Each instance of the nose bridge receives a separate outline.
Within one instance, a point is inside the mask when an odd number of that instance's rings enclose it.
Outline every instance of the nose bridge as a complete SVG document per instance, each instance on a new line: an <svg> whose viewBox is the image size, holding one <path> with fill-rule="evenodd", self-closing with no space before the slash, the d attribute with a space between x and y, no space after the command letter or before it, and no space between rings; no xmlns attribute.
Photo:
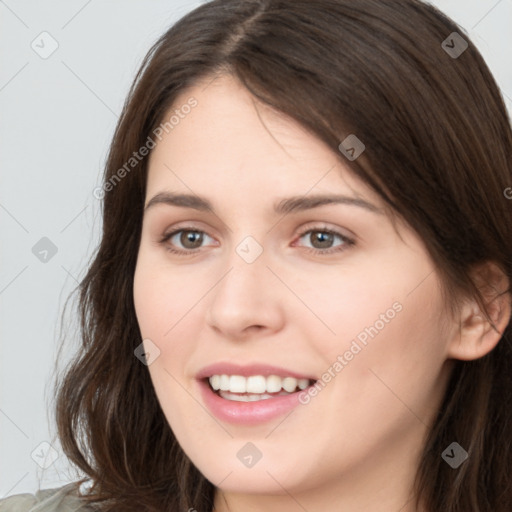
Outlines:
<svg viewBox="0 0 512 512"><path fill-rule="evenodd" d="M246 296L253 302L259 302L259 298L265 290L264 284L267 281L269 272L267 268L268 260L268 252L264 250L263 245L256 240L253 236L249 235L244 237L233 249L227 259L226 264L230 270L220 284L222 289L229 294L233 294L237 296L239 300Z"/></svg>
<svg viewBox="0 0 512 512"><path fill-rule="evenodd" d="M249 236L244 237L240 243L235 247L235 252L240 259L248 265L253 265L259 259L261 264L262 255L265 252L262 244L251 235L247 235Z"/></svg>

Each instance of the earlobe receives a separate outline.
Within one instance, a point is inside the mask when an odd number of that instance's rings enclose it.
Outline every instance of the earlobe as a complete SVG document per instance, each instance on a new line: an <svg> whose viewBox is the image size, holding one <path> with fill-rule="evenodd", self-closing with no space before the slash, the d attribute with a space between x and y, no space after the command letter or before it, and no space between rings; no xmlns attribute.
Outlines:
<svg viewBox="0 0 512 512"><path fill-rule="evenodd" d="M460 312L460 322L456 333L451 341L448 356L453 359L466 360L475 360L483 357L494 349L499 342L505 330L511 319L512 304L509 279L497 265L492 262L487 262L476 269L473 275L474 281L482 293L487 309L488 314L495 327L488 320L475 299L472 299L465 303Z"/></svg>

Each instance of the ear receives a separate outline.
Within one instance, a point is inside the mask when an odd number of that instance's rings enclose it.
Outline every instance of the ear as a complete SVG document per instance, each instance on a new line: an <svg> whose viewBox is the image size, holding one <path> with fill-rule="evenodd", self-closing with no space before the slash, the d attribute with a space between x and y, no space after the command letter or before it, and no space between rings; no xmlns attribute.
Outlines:
<svg viewBox="0 0 512 512"><path fill-rule="evenodd" d="M475 299L468 299L461 308L460 315L460 322L458 332L451 340L448 351L448 357L461 360L473 360L481 358L493 350L497 345L510 321L512 308L509 279L494 262L487 262L475 268L473 272L473 280L480 290L487 306L488 313L497 330L488 322Z"/></svg>

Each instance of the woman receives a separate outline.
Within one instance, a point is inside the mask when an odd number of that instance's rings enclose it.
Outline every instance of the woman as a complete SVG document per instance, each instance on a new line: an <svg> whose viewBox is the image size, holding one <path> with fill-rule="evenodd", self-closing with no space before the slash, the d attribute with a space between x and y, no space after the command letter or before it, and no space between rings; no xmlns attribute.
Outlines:
<svg viewBox="0 0 512 512"><path fill-rule="evenodd" d="M104 202L103 239L80 290L83 348L60 384L56 413L61 443L68 458L87 475L79 482L39 495L39 510L96 510L215 511L279 510L504 512L512 509L512 489L510 485L512 420L511 335L512 222L510 208L512 132L503 101L483 58L454 23L430 5L414 0L267 0L249 1L219 0L203 5L181 19L152 47L132 87L112 143L102 188L94 192ZM36 498L24 495L4 500L5 510L30 510ZM84 481L93 484L87 492L77 492Z"/></svg>

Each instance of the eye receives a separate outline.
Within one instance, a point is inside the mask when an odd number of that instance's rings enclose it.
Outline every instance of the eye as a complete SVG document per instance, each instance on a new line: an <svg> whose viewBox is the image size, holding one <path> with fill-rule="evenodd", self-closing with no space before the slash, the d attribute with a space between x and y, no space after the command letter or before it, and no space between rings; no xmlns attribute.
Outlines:
<svg viewBox="0 0 512 512"><path fill-rule="evenodd" d="M298 239L301 243L292 245L303 245L306 250L314 253L323 255L336 252L340 252L355 244L354 240L351 239L334 230L323 228L313 228L301 233ZM164 235L158 243L164 245L169 252L182 255L190 255L198 252L204 245L206 241L211 245L215 240L203 231L193 228L182 227Z"/></svg>
<svg viewBox="0 0 512 512"><path fill-rule="evenodd" d="M159 243L166 245L166 249L174 253L183 254L192 253L200 249L206 239L214 240L204 232L196 229L180 228L169 233L163 236Z"/></svg>
<svg viewBox="0 0 512 512"><path fill-rule="evenodd" d="M299 240L304 240L306 249L318 254L327 254L335 252L340 252L347 249L348 246L354 245L355 242L351 239L334 230L321 228L315 228L305 231L300 235Z"/></svg>

